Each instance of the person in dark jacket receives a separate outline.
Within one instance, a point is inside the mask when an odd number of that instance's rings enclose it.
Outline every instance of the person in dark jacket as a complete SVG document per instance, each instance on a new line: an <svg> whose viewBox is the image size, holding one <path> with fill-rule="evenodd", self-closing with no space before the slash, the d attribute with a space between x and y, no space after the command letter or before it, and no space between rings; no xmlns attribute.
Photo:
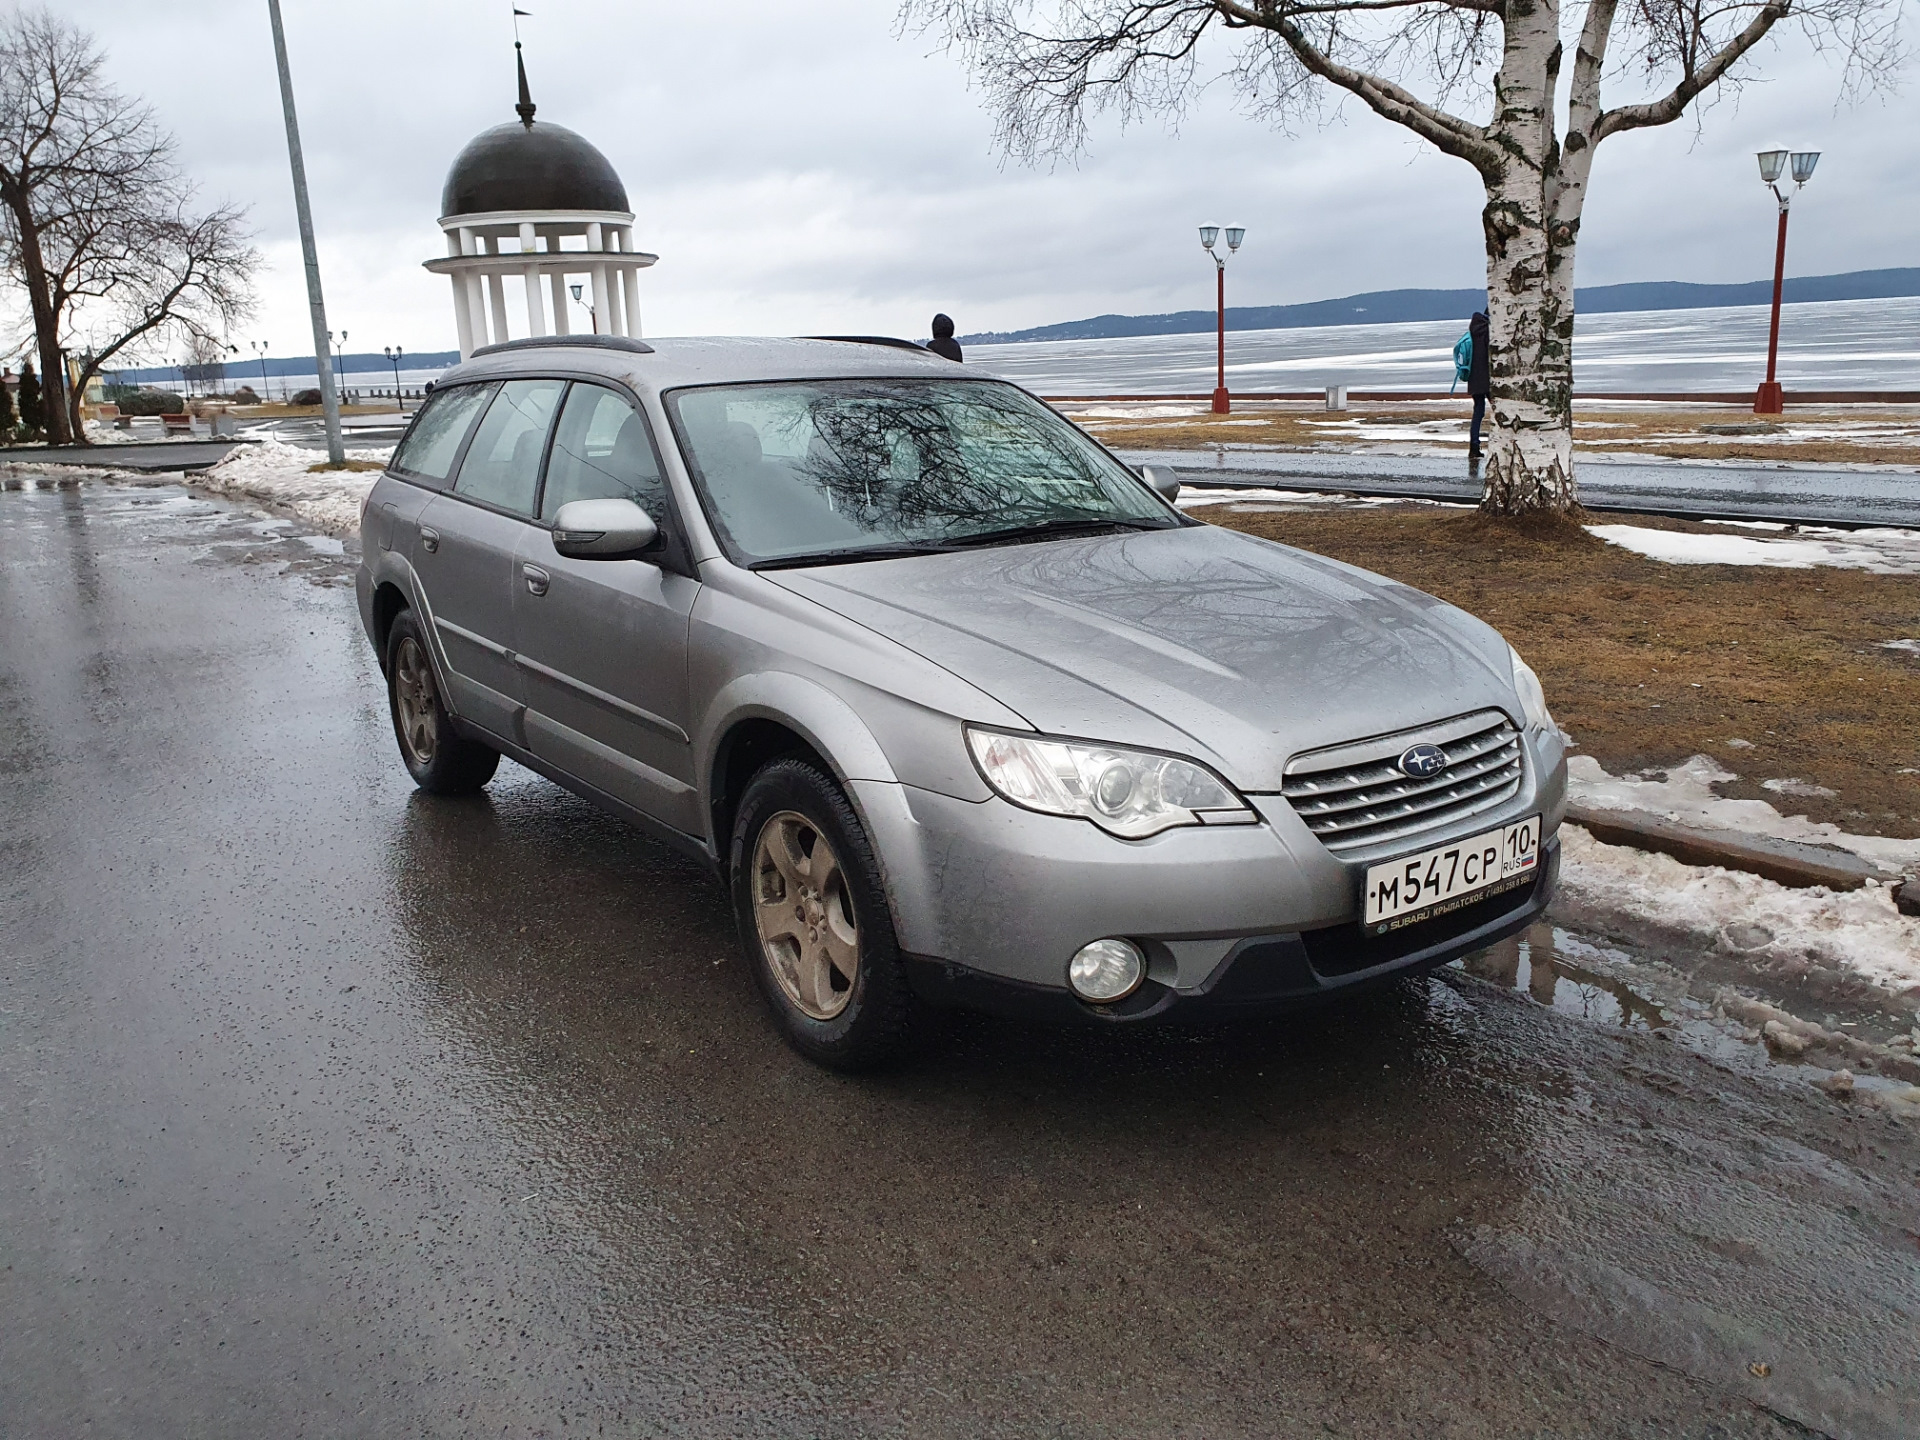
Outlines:
<svg viewBox="0 0 1920 1440"><path fill-rule="evenodd" d="M954 321L943 313L933 316L931 328L933 338L925 348L958 364L964 360L961 348L954 338Z"/></svg>
<svg viewBox="0 0 1920 1440"><path fill-rule="evenodd" d="M1472 349L1468 381L1473 404L1470 437L1469 460L1478 460L1482 454L1481 431L1490 391L1489 317L1483 310L1472 315L1469 327Z"/></svg>

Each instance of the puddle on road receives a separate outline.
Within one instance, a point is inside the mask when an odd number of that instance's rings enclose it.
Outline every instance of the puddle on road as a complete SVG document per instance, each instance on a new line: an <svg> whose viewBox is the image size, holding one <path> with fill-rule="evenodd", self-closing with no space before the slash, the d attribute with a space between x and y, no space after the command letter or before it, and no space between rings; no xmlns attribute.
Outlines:
<svg viewBox="0 0 1920 1440"><path fill-rule="evenodd" d="M1646 1031L1664 1029L1673 1024L1673 1018L1654 1000L1637 992L1625 982L1580 965L1572 953L1577 945L1592 952L1592 943L1575 941L1567 932L1547 924L1536 924L1524 932L1462 961L1465 971L1485 980L1528 993L1534 1000L1555 1010L1604 1025Z"/></svg>

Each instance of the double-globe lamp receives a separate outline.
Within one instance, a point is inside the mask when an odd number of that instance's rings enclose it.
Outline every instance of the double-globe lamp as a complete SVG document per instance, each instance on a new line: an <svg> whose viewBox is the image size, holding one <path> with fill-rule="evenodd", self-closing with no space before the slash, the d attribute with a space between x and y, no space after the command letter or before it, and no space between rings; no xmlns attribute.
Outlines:
<svg viewBox="0 0 1920 1440"><path fill-rule="evenodd" d="M1782 387L1777 381L1776 372L1788 220L1791 196L1813 176L1821 152L1790 152L1784 148L1758 152L1757 158L1762 181L1771 189L1778 203L1777 247L1766 379L1757 391L1754 410L1758 414L1781 414L1784 408ZM1782 190L1778 182L1790 165L1794 190Z"/></svg>
<svg viewBox="0 0 1920 1440"><path fill-rule="evenodd" d="M1199 228L1200 242L1216 263L1217 281L1217 385L1212 397L1212 412L1216 414L1230 414L1230 399L1225 383L1224 360L1224 274L1226 258L1215 249L1223 227L1203 224ZM1245 236L1245 227L1229 226L1223 229L1229 252L1237 252Z"/></svg>

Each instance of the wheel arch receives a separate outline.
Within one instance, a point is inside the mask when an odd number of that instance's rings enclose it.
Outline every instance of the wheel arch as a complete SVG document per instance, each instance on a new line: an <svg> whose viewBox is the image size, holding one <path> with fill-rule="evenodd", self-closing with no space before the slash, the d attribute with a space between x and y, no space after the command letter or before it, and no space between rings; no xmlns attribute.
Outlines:
<svg viewBox="0 0 1920 1440"><path fill-rule="evenodd" d="M755 772L770 760L789 754L814 760L836 780L859 814L862 806L851 782L865 780L898 783L898 778L873 733L846 702L815 682L795 675L767 675L738 678L716 696L701 752L706 757L700 769L715 856L726 865L733 821L741 795Z"/></svg>

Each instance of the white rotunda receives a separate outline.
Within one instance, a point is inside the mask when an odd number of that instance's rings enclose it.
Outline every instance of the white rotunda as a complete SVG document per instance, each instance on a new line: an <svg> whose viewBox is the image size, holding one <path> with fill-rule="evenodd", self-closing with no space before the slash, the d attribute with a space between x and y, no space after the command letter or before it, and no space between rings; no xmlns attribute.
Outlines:
<svg viewBox="0 0 1920 1440"><path fill-rule="evenodd" d="M460 354L464 359L481 346L511 339L507 283L513 279L524 295L526 335L568 334L569 285L591 286L590 312L594 334L640 336L639 273L659 258L634 249L632 213L620 178L602 153L579 134L548 122L536 123L523 60L516 41L520 119L484 131L466 145L452 164L442 193L440 225L447 238L448 255L423 262L428 270L451 277ZM551 318L541 282L544 276L551 299Z"/></svg>

